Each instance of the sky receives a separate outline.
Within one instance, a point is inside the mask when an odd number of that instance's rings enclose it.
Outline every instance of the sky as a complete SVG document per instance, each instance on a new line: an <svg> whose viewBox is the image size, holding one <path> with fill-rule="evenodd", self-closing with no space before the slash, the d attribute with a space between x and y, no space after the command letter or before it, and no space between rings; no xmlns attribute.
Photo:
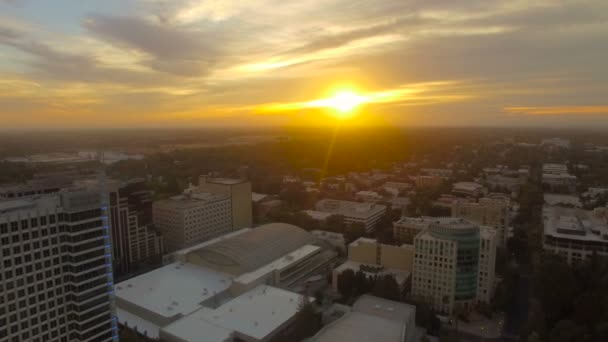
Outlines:
<svg viewBox="0 0 608 342"><path fill-rule="evenodd" d="M0 128L195 127L298 125L332 125L341 120L325 106L335 95L345 91L359 101L349 122L361 125L386 124L404 126L505 126L608 127L608 1L602 0L435 0L17 0L0 0Z"/></svg>

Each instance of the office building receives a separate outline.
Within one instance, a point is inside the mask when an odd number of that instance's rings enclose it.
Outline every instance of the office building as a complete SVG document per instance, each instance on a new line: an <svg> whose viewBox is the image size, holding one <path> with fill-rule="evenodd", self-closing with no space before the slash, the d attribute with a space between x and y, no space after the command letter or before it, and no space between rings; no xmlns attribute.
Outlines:
<svg viewBox="0 0 608 342"><path fill-rule="evenodd" d="M0 201L0 247L2 255L0 266L0 342L25 341L96 342L111 341L116 338L117 330L114 314L111 234L107 217L107 206L99 191L83 190L63 191L55 194Z"/></svg>
<svg viewBox="0 0 608 342"><path fill-rule="evenodd" d="M307 341L312 342L331 342L346 341L369 342L417 342L416 326L415 321L416 307L412 305L393 301L369 295L362 295L354 304L351 310L337 320L323 327L318 333Z"/></svg>
<svg viewBox="0 0 608 342"><path fill-rule="evenodd" d="M563 257L568 264L573 265L580 263L592 256L594 252L599 256L608 256L608 207L597 208L592 211L573 208L569 208L548 206L543 206L543 222L544 226L543 243L543 248L547 251L557 254Z"/></svg>
<svg viewBox="0 0 608 342"><path fill-rule="evenodd" d="M344 218L344 222L347 224L357 223L362 224L367 232L370 232L374 230L378 222L385 213L386 211L386 206L372 203L362 203L329 199L324 199L317 202L315 210L328 213L335 215L340 215Z"/></svg>
<svg viewBox="0 0 608 342"><path fill-rule="evenodd" d="M445 180L445 178L441 176L433 176L417 175L419 176L414 176L410 178L415 182L416 187L419 188L437 187L442 184Z"/></svg>
<svg viewBox="0 0 608 342"><path fill-rule="evenodd" d="M212 178L205 176L200 176L198 188L201 193L225 194L229 195L231 201L230 203L232 215L232 230L251 227L253 222L252 217L252 200L251 182L242 179Z"/></svg>
<svg viewBox="0 0 608 342"><path fill-rule="evenodd" d="M501 247L506 247L510 223L510 204L508 200L488 198L482 198L477 202L470 202L459 200L453 201L451 212L451 217L456 217L463 218L476 224L490 227L496 229L497 244Z"/></svg>
<svg viewBox="0 0 608 342"><path fill-rule="evenodd" d="M297 227L286 224L273 223L252 229L246 228L173 253L169 265L117 284L116 290L118 318L121 324L153 339L198 342L203 335L206 342L241 341L266 341L272 337L284 333L302 297L291 290L301 289L307 279L330 270L337 255L332 246Z"/></svg>
<svg viewBox="0 0 608 342"><path fill-rule="evenodd" d="M415 253L413 269L412 292L413 296L428 303L434 310L451 315L457 312L470 311L479 303L489 303L493 295L495 282L496 236L492 229L482 228L463 219L455 218L450 222L434 223L414 238Z"/></svg>
<svg viewBox="0 0 608 342"><path fill-rule="evenodd" d="M160 263L163 251L163 240L159 230L153 226L152 215L152 192L146 189L145 180L137 179L126 182L109 181L106 187L109 199L109 211L111 222L113 242L112 240L115 272L119 274L126 274L135 270L140 266L149 263Z"/></svg>
<svg viewBox="0 0 608 342"><path fill-rule="evenodd" d="M229 193L191 193L172 197L170 199L153 202L153 223L162 233L166 250L171 252L223 235L233 230L231 201Z"/></svg>

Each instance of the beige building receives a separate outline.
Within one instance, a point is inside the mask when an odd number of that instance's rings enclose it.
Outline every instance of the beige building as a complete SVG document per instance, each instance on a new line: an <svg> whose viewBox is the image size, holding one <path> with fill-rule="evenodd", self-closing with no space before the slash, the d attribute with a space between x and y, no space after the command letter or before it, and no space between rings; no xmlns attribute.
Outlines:
<svg viewBox="0 0 608 342"><path fill-rule="evenodd" d="M482 227L460 218L454 218L449 222L444 222L437 224L432 224L415 238L415 254L412 281L412 295L427 302L436 311L448 314L453 314L459 310L470 311L479 303L489 303L494 294L495 280L496 235L494 230Z"/></svg>
<svg viewBox="0 0 608 342"><path fill-rule="evenodd" d="M229 194L221 194L199 193L176 196L166 200L157 201L153 203L153 221L155 225L162 232L167 251L173 251L193 245L216 237L232 231L232 212Z"/></svg>
<svg viewBox="0 0 608 342"><path fill-rule="evenodd" d="M504 199L482 198L477 203L458 200L452 203L452 209L451 213L452 217L460 217L479 225L493 227L496 231L498 247L505 247L510 223L510 218L509 201Z"/></svg>
<svg viewBox="0 0 608 342"><path fill-rule="evenodd" d="M414 253L414 249L412 245L408 245L396 246L378 243L375 239L364 238L360 238L348 245L348 260L333 270L332 275L332 285L335 291L338 287L338 276L343 272L349 269L356 273L360 271L370 277L389 275L393 276L399 285L403 288L409 284L413 265Z"/></svg>
<svg viewBox="0 0 608 342"><path fill-rule="evenodd" d="M228 194L231 199L232 225L233 230L251 227L253 222L252 219L252 199L251 182L241 179L215 178L210 178L206 176L200 176L198 188L200 192L219 194Z"/></svg>
<svg viewBox="0 0 608 342"><path fill-rule="evenodd" d="M424 216L420 217L403 217L393 223L393 236L396 241L402 244L413 244L415 236L427 228L433 223L449 222L452 218L442 217L433 217Z"/></svg>

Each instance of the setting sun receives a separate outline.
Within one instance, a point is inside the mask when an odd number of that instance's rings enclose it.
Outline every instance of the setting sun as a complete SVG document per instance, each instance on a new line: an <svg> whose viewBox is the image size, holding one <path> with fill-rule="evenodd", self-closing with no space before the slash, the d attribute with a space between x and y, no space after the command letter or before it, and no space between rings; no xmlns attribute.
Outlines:
<svg viewBox="0 0 608 342"><path fill-rule="evenodd" d="M328 98L312 101L308 103L308 107L318 107L332 109L336 117L340 119L344 119L352 117L356 108L362 104L368 102L368 97L356 93L350 90L342 90L337 92L332 96Z"/></svg>

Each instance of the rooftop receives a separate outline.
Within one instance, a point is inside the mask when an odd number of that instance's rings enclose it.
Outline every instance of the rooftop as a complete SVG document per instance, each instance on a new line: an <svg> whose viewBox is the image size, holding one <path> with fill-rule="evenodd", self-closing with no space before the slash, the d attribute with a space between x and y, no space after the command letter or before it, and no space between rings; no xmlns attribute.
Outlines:
<svg viewBox="0 0 608 342"><path fill-rule="evenodd" d="M416 329L413 323L415 314L415 307L411 305L382 299L374 296L364 295L354 304L352 312L346 314L341 318L334 322L326 326L313 337L309 342L328 342L345 341L368 342L401 342L405 341L405 335L409 333L409 329Z"/></svg>
<svg viewBox="0 0 608 342"><path fill-rule="evenodd" d="M312 218L316 220L325 220L334 214L326 212L321 211L311 210L305 210L304 212Z"/></svg>
<svg viewBox="0 0 608 342"><path fill-rule="evenodd" d="M560 238L585 241L603 241L608 243L608 223L605 217L599 216L599 209L596 212L573 208L567 208L551 206L543 206L544 234Z"/></svg>
<svg viewBox="0 0 608 342"><path fill-rule="evenodd" d="M292 225L281 223L270 223L224 239L219 239L198 249L191 249L190 253L196 255L197 259L202 265L215 269L221 269L231 274L238 275L253 271L306 245L317 240L314 236L300 228Z"/></svg>
<svg viewBox="0 0 608 342"><path fill-rule="evenodd" d="M115 292L119 308L122 301L136 306L165 318L170 318L179 315L186 315L202 307L202 303L225 290L231 285L231 276L188 263L176 262L120 283L115 285ZM119 320L123 322L127 318L119 316Z"/></svg>
<svg viewBox="0 0 608 342"><path fill-rule="evenodd" d="M386 210L386 206L372 203L363 203L339 200L328 199L324 199L317 202L316 206L316 210L330 213L353 217L360 217L365 218L377 214Z"/></svg>
<svg viewBox="0 0 608 342"><path fill-rule="evenodd" d="M225 341L232 332L259 340L263 339L276 330L296 314L302 300L302 296L298 294L266 285L261 285L225 303L216 309L204 308L164 328L166 332L187 342L200 342L203 333L205 337L205 342Z"/></svg>
<svg viewBox="0 0 608 342"><path fill-rule="evenodd" d="M155 201L153 205L160 206L166 208L181 209L185 209L196 208L206 204L214 202L223 200L227 200L230 198L229 194L196 193L191 194L186 194L182 195L174 196L169 199Z"/></svg>
<svg viewBox="0 0 608 342"><path fill-rule="evenodd" d="M15 214L24 213L32 211L52 210L60 206L60 200L58 195L40 195L32 197L19 199L0 200L0 214Z"/></svg>

